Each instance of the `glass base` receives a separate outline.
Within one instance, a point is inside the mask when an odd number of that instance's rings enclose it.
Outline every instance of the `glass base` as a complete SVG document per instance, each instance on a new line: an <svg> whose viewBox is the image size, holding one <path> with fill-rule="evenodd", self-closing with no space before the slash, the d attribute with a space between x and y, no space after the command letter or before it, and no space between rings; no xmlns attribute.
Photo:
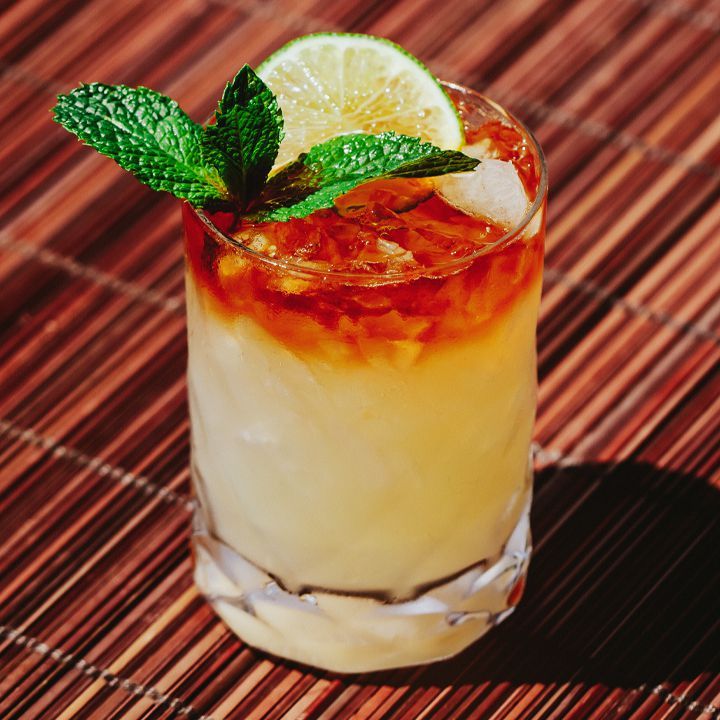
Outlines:
<svg viewBox="0 0 720 720"><path fill-rule="evenodd" d="M278 656L332 671L345 673L364 672L426 663L449 657L461 651L510 614L522 595L531 550L529 519L530 497L518 523L497 557L481 561L459 574L422 589L419 595L409 600L390 602L371 597L319 590L298 595L285 590L276 579L250 562L211 534L205 524L200 510L196 508L193 538L195 557L195 582L217 613L238 636L250 645Z"/></svg>

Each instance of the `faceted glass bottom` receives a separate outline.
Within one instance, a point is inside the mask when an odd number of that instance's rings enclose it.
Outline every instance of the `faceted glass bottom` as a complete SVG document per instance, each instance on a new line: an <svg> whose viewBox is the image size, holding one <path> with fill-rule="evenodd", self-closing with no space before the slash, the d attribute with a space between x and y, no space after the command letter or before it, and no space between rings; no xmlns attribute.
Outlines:
<svg viewBox="0 0 720 720"><path fill-rule="evenodd" d="M212 535L206 525L201 507L197 506L194 517L193 547L195 554L195 582L217 613L240 638L252 646L278 656L336 672L364 672L427 663L449 657L461 651L510 614L521 597L531 551L529 519L530 495L528 490L528 501L517 525L496 557L483 560L460 574L423 588L415 598L391 602L374 597L320 590L295 594L283 588L277 580Z"/></svg>

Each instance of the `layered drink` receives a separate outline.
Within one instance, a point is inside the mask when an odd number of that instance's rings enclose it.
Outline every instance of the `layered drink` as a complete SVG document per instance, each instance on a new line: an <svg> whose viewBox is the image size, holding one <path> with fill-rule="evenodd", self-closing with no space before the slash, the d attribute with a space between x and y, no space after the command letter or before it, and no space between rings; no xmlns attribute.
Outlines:
<svg viewBox="0 0 720 720"><path fill-rule="evenodd" d="M525 128L500 108L467 89L446 86L464 124L465 153L482 160L473 172L435 178L374 180L336 199L334 206L288 222L253 222L238 211L207 212L185 205L189 355L188 377L192 431L192 475L198 505L194 538L197 583L224 621L248 643L277 655L337 671L351 672L427 662L458 652L507 615L521 597L529 554L530 446L536 399L535 331L541 287L546 181L541 152Z"/></svg>
<svg viewBox="0 0 720 720"><path fill-rule="evenodd" d="M465 88L440 83L419 60L387 39L358 34L320 33L294 39L253 69L246 63L227 83L209 122L199 125L173 99L146 87L85 83L56 98L54 121L153 189L183 200L189 353L188 378L195 510L193 540L196 583L229 627L252 647L337 672L367 671L427 662L457 653L510 613L522 595L529 556L530 444L536 403L535 330L540 296L547 182L542 153L527 130L500 107Z"/></svg>

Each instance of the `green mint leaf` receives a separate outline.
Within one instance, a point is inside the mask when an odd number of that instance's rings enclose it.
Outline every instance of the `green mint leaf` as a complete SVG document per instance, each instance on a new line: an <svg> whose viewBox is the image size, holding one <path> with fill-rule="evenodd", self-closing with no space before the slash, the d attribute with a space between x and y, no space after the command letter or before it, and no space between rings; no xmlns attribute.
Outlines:
<svg viewBox="0 0 720 720"><path fill-rule="evenodd" d="M245 65L226 87L215 114L215 122L206 128L202 140L203 155L207 163L217 168L232 198L244 205L261 192L276 158L283 133L283 118L275 96L249 66Z"/></svg>
<svg viewBox="0 0 720 720"><path fill-rule="evenodd" d="M214 201L226 198L225 188L216 170L204 166L201 151L202 127L191 120L170 98L144 87L134 88L94 83L80 86L67 94L58 96L54 112L54 120L87 144L115 161L152 189L166 191L197 206L207 205Z"/></svg>
<svg viewBox="0 0 720 720"><path fill-rule="evenodd" d="M258 221L285 221L306 216L319 209L331 207L336 198L363 183L379 178L420 178L473 170L480 161L457 151L442 150L418 138L386 132L378 135L355 134L339 136L315 146L309 151L271 177L251 214L251 219Z"/></svg>

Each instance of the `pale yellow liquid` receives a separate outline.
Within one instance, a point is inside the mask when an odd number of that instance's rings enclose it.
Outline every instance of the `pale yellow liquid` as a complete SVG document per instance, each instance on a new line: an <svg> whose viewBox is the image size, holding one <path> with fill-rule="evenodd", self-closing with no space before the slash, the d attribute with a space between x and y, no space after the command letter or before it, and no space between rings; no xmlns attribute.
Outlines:
<svg viewBox="0 0 720 720"><path fill-rule="evenodd" d="M189 376L194 462L207 483L205 502L215 533L243 556L280 579L289 590L311 587L345 591L381 591L395 598L408 597L420 585L436 581L499 552L525 505L527 493L526 471L535 407L535 329L540 293L540 278L482 336L434 350L412 365L338 363L304 358L292 352L247 317L228 319L215 313L204 291L188 277Z"/></svg>

